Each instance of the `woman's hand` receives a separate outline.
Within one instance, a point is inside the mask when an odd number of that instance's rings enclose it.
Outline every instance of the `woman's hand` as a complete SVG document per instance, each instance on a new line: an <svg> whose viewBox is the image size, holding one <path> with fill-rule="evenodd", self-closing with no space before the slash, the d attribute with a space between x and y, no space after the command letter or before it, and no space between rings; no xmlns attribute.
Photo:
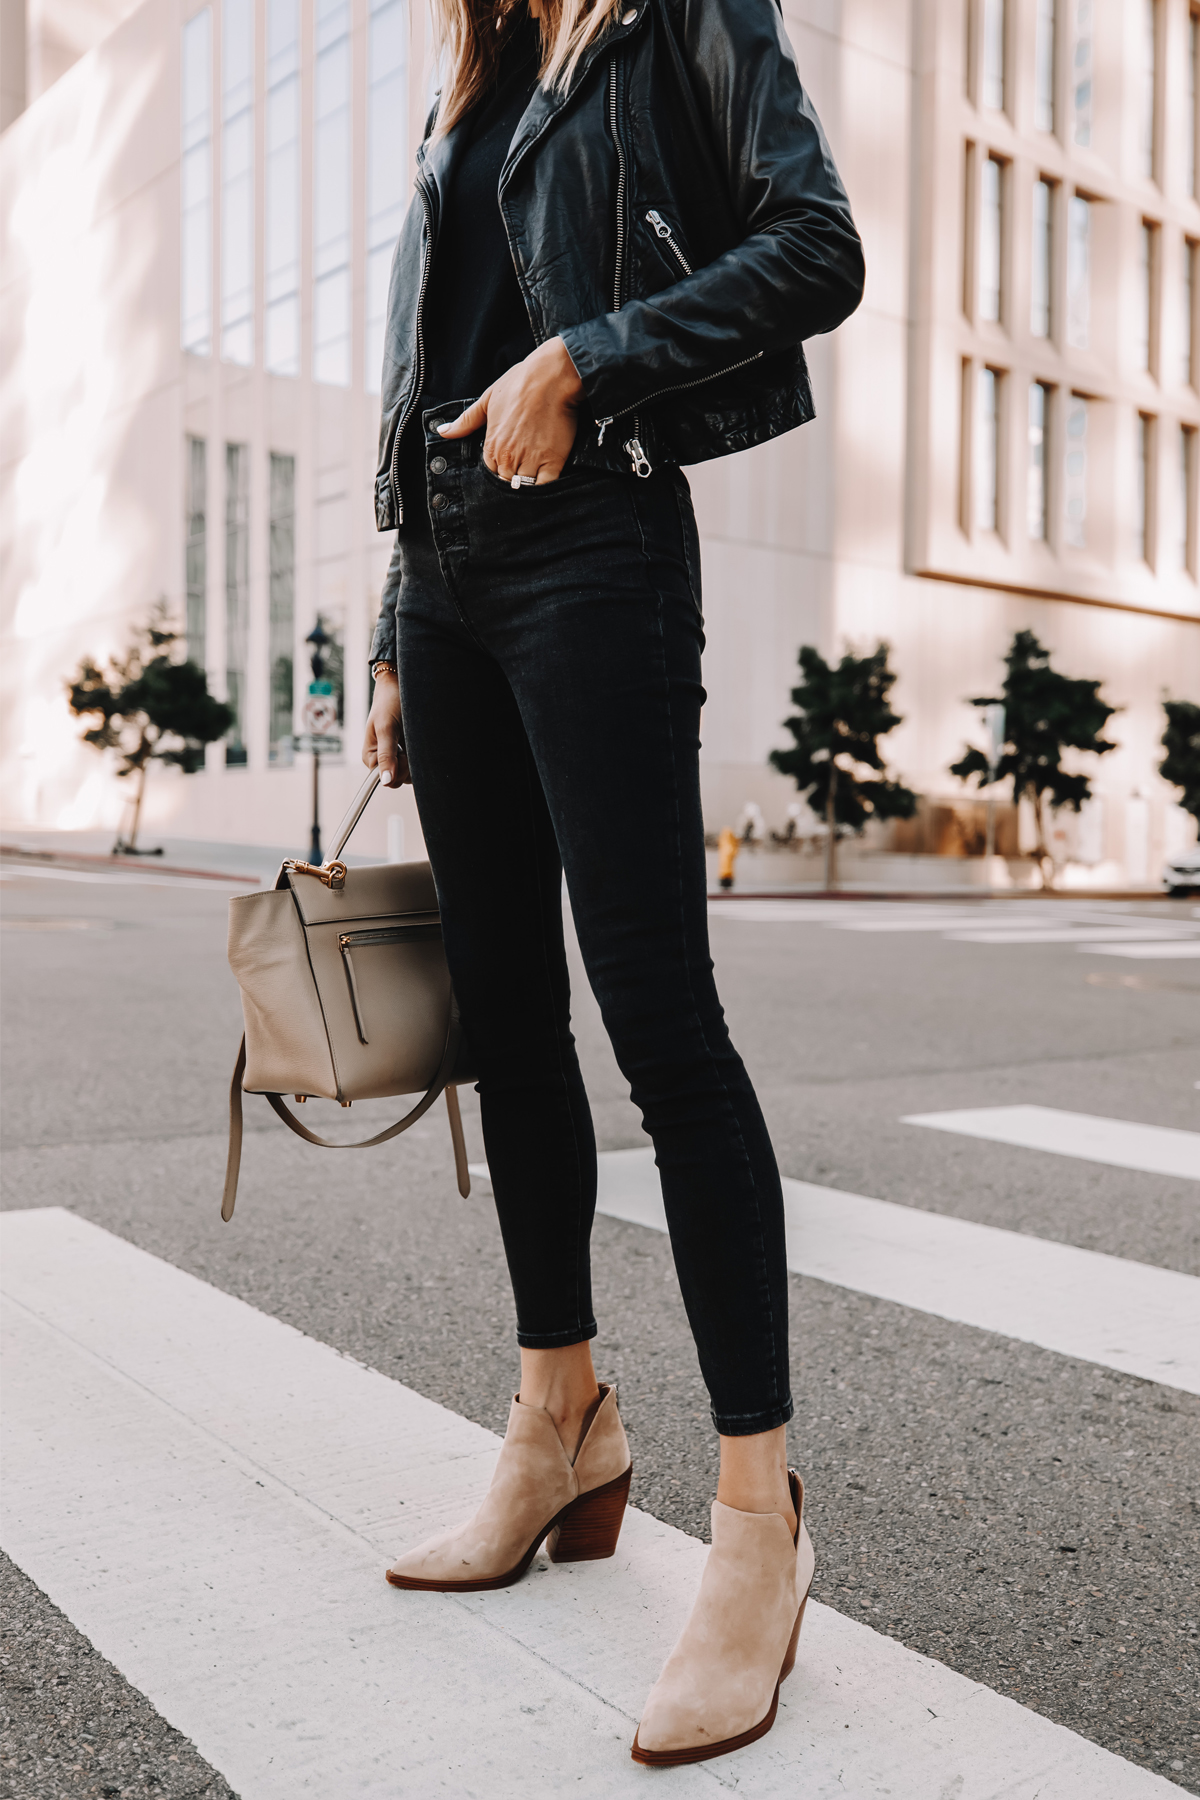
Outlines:
<svg viewBox="0 0 1200 1800"><path fill-rule="evenodd" d="M363 763L369 768L379 767L383 786L395 787L411 781L407 756L403 748L401 706L397 675L382 669L376 679L372 704L367 724L363 750Z"/></svg>
<svg viewBox="0 0 1200 1800"><path fill-rule="evenodd" d="M584 389L562 340L554 336L500 378L455 420L439 428L442 436L455 439L471 435L487 424L483 460L489 469L508 482L517 476L532 477L539 486L558 479L576 438L578 405Z"/></svg>

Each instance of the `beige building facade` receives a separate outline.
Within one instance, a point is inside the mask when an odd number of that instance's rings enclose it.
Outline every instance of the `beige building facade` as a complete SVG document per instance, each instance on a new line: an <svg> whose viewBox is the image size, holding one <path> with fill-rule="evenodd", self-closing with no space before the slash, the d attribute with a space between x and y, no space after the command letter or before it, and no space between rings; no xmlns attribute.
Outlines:
<svg viewBox="0 0 1200 1800"><path fill-rule="evenodd" d="M810 344L818 419L775 444L690 471L702 533L708 643L703 757L707 822L718 829L754 802L778 828L795 793L765 762L781 735L799 645L892 644L902 725L889 743L896 772L933 799L962 793L946 770L978 723L969 696L995 692L1013 631L1033 628L1065 672L1102 679L1119 748L1095 767L1097 802L1065 824L1059 851L1087 878L1146 880L1195 830L1156 773L1163 696L1200 699L1197 62L1199 25L1188 0L788 0L787 27L853 200L869 266L864 306L835 337ZM308 678L304 640L319 615L338 645L345 753L324 769L327 812L351 791L368 695L366 655L391 541L375 534L370 506L385 277L432 83L422 10L405 0L145 0L15 116L0 138L0 328L3 334L0 553L4 587L3 767L5 823L30 830L115 824L122 796L107 765L80 745L62 686L81 655L113 652L162 594L238 722L197 776L154 772L150 818L179 836L302 846L308 809L310 759L292 750ZM387 802L412 853L420 834L408 795ZM385 808L363 844L383 848Z"/></svg>

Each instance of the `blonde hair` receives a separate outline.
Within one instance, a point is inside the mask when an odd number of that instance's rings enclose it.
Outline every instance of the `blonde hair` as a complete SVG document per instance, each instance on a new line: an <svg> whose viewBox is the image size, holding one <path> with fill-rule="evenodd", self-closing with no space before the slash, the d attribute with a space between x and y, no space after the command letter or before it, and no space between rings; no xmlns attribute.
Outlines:
<svg viewBox="0 0 1200 1800"><path fill-rule="evenodd" d="M523 0L433 0L435 35L446 73L436 127L437 136L445 133L469 111L495 81L503 48L522 15L527 0ZM625 0L541 0L540 24L542 52L539 80L546 92L567 89L583 52L604 30Z"/></svg>

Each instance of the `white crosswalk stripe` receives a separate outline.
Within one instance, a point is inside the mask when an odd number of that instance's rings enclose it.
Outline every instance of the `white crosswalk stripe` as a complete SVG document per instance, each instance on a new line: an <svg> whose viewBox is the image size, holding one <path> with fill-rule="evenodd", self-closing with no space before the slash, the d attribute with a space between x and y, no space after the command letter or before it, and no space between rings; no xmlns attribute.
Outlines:
<svg viewBox="0 0 1200 1800"><path fill-rule="evenodd" d="M5 1548L92 1641L227 1778L244 1800L393 1800L394 1795L644 1795L646 1776L629 1762L628 1745L641 1702L687 1609L705 1553L699 1542L634 1510L611 1563L553 1568L542 1562L519 1588L472 1596L398 1595L380 1580L385 1557L461 1513L485 1482L498 1441L487 1432L293 1329L66 1212L51 1208L3 1218L8 1464L2 1533ZM889 1795L895 1800L1168 1800L1174 1785L852 1620L813 1603L774 1732L729 1764L674 1771L671 1792L691 1797L731 1785L759 1800Z"/></svg>
<svg viewBox="0 0 1200 1800"><path fill-rule="evenodd" d="M1200 1133L1032 1105L1018 1105L963 1109L906 1116L905 1123L1171 1177L1200 1180Z"/></svg>
<svg viewBox="0 0 1200 1800"><path fill-rule="evenodd" d="M952 1217L784 1178L788 1268L797 1273L1193 1393L1200 1393L1200 1278ZM599 1157L598 1212L663 1231L668 1228L652 1149L606 1152ZM486 1180L487 1164L476 1164L472 1173Z"/></svg>
<svg viewBox="0 0 1200 1800"><path fill-rule="evenodd" d="M710 918L744 924L811 924L859 935L936 935L948 941L992 946L1075 945L1090 954L1185 959L1200 956L1200 922L1165 916L1159 918L1086 903L1022 901L934 902L755 900L710 899Z"/></svg>

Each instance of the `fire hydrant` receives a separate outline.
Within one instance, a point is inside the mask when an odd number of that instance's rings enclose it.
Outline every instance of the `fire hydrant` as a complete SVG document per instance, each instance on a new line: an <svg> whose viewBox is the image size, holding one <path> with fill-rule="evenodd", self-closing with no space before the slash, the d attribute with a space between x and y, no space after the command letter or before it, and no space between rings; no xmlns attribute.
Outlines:
<svg viewBox="0 0 1200 1800"><path fill-rule="evenodd" d="M741 846L740 838L727 826L720 831L718 838L718 863L719 885L724 891L733 888L736 859Z"/></svg>

